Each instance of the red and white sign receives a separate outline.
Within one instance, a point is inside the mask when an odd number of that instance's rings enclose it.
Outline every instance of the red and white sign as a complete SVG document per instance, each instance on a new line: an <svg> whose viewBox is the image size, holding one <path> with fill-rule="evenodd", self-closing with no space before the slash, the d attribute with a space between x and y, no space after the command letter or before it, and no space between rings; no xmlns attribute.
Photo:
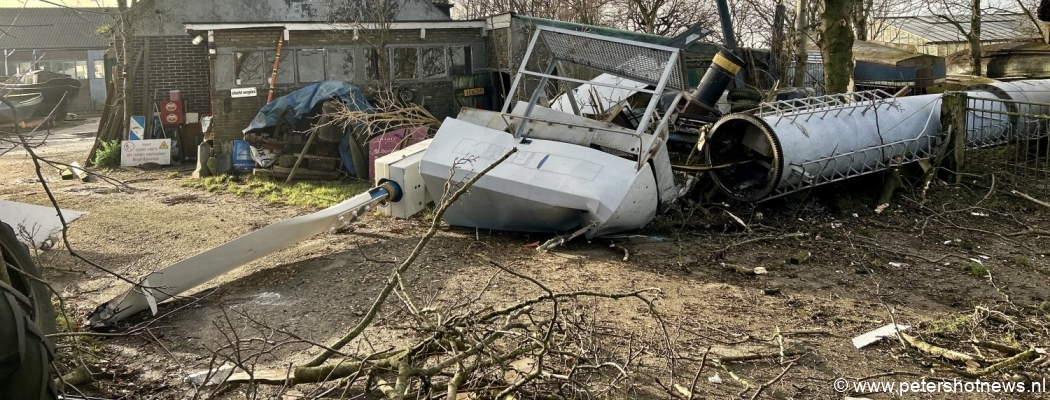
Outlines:
<svg viewBox="0 0 1050 400"><path fill-rule="evenodd" d="M185 117L181 101L162 101L160 104L161 120L164 125L179 125L185 123Z"/></svg>
<svg viewBox="0 0 1050 400"><path fill-rule="evenodd" d="M121 166L135 166L150 162L162 165L171 165L171 139L155 139L153 140L128 140L122 142L121 153Z"/></svg>

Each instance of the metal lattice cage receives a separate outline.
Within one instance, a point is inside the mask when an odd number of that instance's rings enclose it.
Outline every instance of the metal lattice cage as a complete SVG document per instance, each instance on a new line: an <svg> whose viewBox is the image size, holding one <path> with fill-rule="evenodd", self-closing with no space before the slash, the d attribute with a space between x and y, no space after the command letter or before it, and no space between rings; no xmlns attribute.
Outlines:
<svg viewBox="0 0 1050 400"><path fill-rule="evenodd" d="M680 58L676 56L677 49L613 38L603 37L580 32L549 29L540 29L538 42L542 42L547 54L533 51L532 58L548 55L558 60L586 66L605 72L629 78L641 82L656 85L661 81L669 64L672 64L667 79L667 89L685 90L686 80Z"/></svg>

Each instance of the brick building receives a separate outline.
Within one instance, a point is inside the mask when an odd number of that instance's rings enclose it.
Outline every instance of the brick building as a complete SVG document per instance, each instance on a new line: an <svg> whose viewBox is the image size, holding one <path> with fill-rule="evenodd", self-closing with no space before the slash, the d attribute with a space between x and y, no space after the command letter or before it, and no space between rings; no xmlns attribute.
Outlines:
<svg viewBox="0 0 1050 400"><path fill-rule="evenodd" d="M275 98L320 80L344 80L365 89L388 82L401 99L422 105L438 118L455 115L463 105L488 107L488 103L471 97L469 105L463 95L463 89L486 86L484 27L484 21L445 21L395 22L381 25L324 23L188 23L187 30L208 36L209 45L213 50L212 109L216 139L236 139L266 101L268 86L278 39L285 36L275 93ZM247 97L233 97L230 90L254 88L256 95Z"/></svg>
<svg viewBox="0 0 1050 400"><path fill-rule="evenodd" d="M69 111L100 110L104 104L106 71L104 57L105 50L110 46L110 40L97 32L100 27L112 22L108 9L94 8L87 9L18 7L14 8L0 8L0 50L3 56L0 74L7 76L24 73L32 69L41 69L69 75L82 83L77 97L69 105Z"/></svg>
<svg viewBox="0 0 1050 400"><path fill-rule="evenodd" d="M588 31L652 43L665 43L670 38L607 28L505 14L478 20L451 20L447 2L426 0L382 0L387 4L398 3L386 13L360 7L370 0L342 0L329 3L303 0L261 0L246 8L235 0L171 2L144 0L133 13L135 36L129 58L142 52L144 61L137 74L133 91L136 107L152 95L166 100L168 90L179 89L186 104L186 111L215 116L212 121L216 139L223 141L236 140L265 103L279 38L284 40L274 95L278 97L320 80L343 80L364 88L389 85L404 100L422 105L438 118L456 115L461 107L499 109L536 26L551 26ZM690 77L696 83L718 46L694 42L687 49L687 60L698 60ZM591 78L593 71L581 71L581 78Z"/></svg>
<svg viewBox="0 0 1050 400"><path fill-rule="evenodd" d="M323 2L304 0L257 0L249 5L237 0L189 0L180 2L144 0L130 13L134 34L128 54L129 59L142 58L132 86L133 99L132 114L140 115L154 101L167 99L170 90L180 90L186 112L212 116L216 140L235 140L265 102L269 76L279 37L284 34L286 40L275 96L283 95L313 82L328 79L341 79L363 86L376 79L366 71L366 47L376 39L372 30L381 25L393 52L406 60L413 45L441 40L448 44L463 43L472 50L475 42L480 44L481 22L462 40L452 40L458 28L450 30L435 28L436 24L458 25L448 16L448 9L425 0L384 1L389 12L378 16L365 0L346 0ZM416 101L424 101L443 89L451 90L451 70L440 80L436 71L422 70L404 71L398 83L407 95L419 92ZM232 99L230 88L257 88L258 97ZM378 18L389 22L382 24L356 23L352 25L333 22L351 17L356 21ZM437 50L417 48L416 65L421 65L425 56L434 57ZM440 116L448 114L449 104L434 104L432 110ZM462 47L451 50L442 45L442 55L449 51L463 51ZM471 60L469 53L459 59Z"/></svg>

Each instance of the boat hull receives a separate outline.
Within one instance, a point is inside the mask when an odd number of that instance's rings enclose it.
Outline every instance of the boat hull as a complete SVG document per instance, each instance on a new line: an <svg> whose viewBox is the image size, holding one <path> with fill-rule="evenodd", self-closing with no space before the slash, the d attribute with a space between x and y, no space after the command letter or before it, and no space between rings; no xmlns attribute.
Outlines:
<svg viewBox="0 0 1050 400"><path fill-rule="evenodd" d="M4 96L9 102L13 104L15 108L14 113L6 103L0 102L0 124L8 124L20 122L30 119L35 110L37 110L42 103L42 95L38 93L30 93L32 94L10 95Z"/></svg>
<svg viewBox="0 0 1050 400"><path fill-rule="evenodd" d="M0 83L0 95L9 96L38 93L42 95L41 103L30 118L42 118L52 116L54 120L65 120L68 113L69 106L78 95L82 84L77 80L63 74L49 75L50 79L43 82L35 83Z"/></svg>

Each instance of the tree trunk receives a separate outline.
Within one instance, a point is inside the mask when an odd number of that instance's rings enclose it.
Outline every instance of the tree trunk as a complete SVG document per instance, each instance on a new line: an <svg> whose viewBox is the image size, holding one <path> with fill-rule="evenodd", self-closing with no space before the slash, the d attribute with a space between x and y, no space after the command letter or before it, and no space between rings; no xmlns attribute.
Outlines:
<svg viewBox="0 0 1050 400"><path fill-rule="evenodd" d="M122 138L129 130L131 111L132 88L133 82L129 81L129 76L132 72L132 61L130 56L132 28L129 18L129 0L118 0L118 13L113 16L114 20L113 46L115 50L115 57L117 61L119 74L113 77L115 90L119 93L118 105L119 115L113 116L116 120L115 128L118 133L117 137Z"/></svg>
<svg viewBox="0 0 1050 400"><path fill-rule="evenodd" d="M981 32L981 0L972 0L971 6L971 22L970 33L968 36L970 47L972 62L972 75L977 76L982 76L980 32Z"/></svg>
<svg viewBox="0 0 1050 400"><path fill-rule="evenodd" d="M808 57L806 46L807 48L808 12L808 6L809 0L796 0L796 16L794 38L795 56L794 54L795 66L793 81L793 87L804 87Z"/></svg>
<svg viewBox="0 0 1050 400"><path fill-rule="evenodd" d="M850 85L853 75L853 65L852 48L854 40L854 34L850 23L852 15L853 0L824 0L824 8L821 20L821 28L822 32L820 43L824 62L825 78L825 86L824 90L826 94L845 93L850 90Z"/></svg>
<svg viewBox="0 0 1050 400"><path fill-rule="evenodd" d="M853 25L855 32L855 36L856 40L866 41L869 40L868 31L868 18L873 7L873 0L858 0L856 4L854 4Z"/></svg>

